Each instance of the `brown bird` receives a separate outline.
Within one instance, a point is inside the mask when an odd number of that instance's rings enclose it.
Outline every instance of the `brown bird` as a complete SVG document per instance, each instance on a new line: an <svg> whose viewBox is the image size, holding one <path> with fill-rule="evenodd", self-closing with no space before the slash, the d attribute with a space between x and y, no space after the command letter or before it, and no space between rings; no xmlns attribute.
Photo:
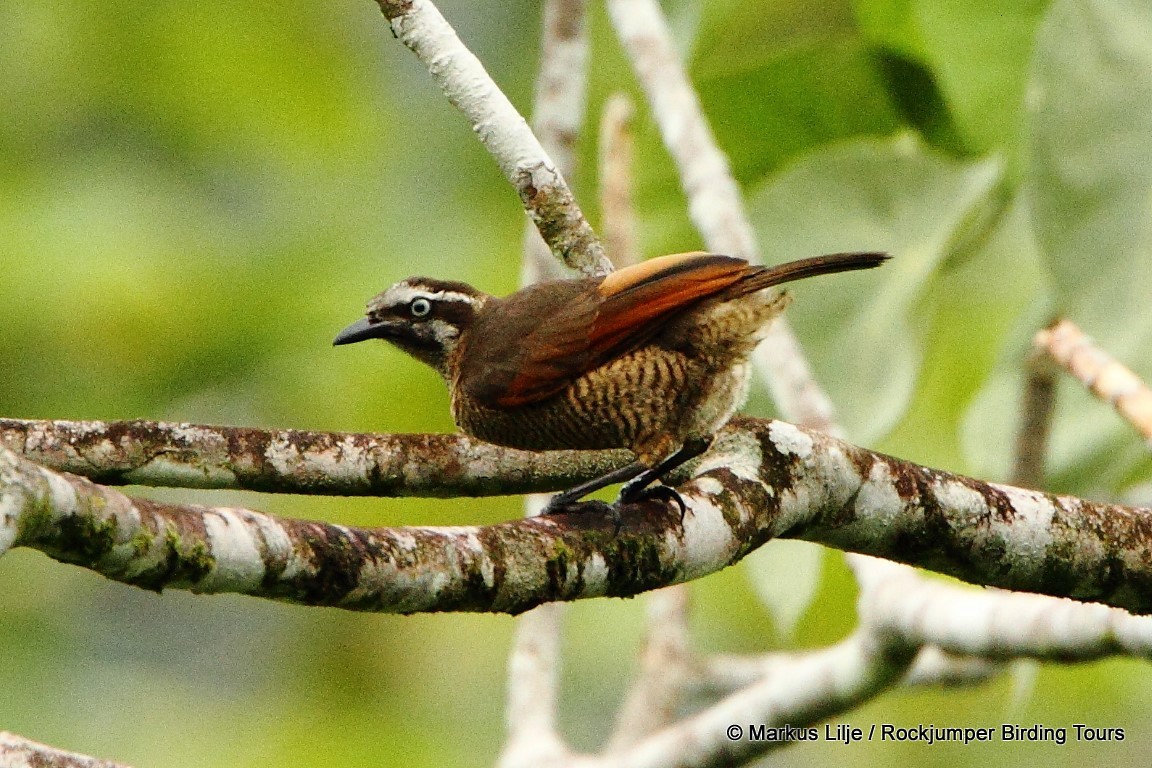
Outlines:
<svg viewBox="0 0 1152 768"><path fill-rule="evenodd" d="M754 266L741 259L704 253L689 253L655 258L601 277L541 282L499 299L463 283L414 276L396 284L368 302L367 317L342 330L334 341L337 346L379 337L437 369L449 387L454 421L466 434L491 443L527 450L628 448L638 461L554 496L545 513L571 510L582 496L614 483L626 481L617 502L656 498L674 501L684 513L684 502L671 487L649 485L679 465L702 453L747 396L747 360L771 321L788 303L788 297L765 289L794 280L830 273L876 267L889 257L880 253L842 253L806 259L771 267ZM616 508L594 501L596 508L608 508L619 525Z"/></svg>

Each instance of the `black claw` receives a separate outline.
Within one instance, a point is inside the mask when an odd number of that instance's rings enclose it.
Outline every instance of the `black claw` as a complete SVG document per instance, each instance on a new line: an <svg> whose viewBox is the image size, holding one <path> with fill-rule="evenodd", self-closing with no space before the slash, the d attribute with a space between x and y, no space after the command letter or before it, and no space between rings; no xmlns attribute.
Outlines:
<svg viewBox="0 0 1152 768"><path fill-rule="evenodd" d="M668 502L674 502L679 509L681 523L687 512L687 507L681 495L673 487L662 485L655 485L631 490L626 487L621 491L619 502L630 503L648 500L652 500Z"/></svg>
<svg viewBox="0 0 1152 768"><path fill-rule="evenodd" d="M540 514L545 515L553 515L570 513L591 514L600 514L608 517L614 524L615 533L619 533L622 525L622 520L619 509L615 505L599 500L593 500L581 501L568 498L562 493L554 497Z"/></svg>

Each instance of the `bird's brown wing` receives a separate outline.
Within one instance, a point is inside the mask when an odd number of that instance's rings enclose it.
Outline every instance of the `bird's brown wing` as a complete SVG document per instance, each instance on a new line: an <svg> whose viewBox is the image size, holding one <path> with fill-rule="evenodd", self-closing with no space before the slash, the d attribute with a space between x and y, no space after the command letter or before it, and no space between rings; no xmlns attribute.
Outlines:
<svg viewBox="0 0 1152 768"><path fill-rule="evenodd" d="M490 322L501 326L473 328L466 370L462 371L460 382L474 399L490 407L507 408L536 403L557 393L580 376L644 344L677 315L745 278L750 268L743 260L711 254L691 253L656 258L615 272L600 280L578 280L531 287L504 300L500 313L492 313Z"/></svg>

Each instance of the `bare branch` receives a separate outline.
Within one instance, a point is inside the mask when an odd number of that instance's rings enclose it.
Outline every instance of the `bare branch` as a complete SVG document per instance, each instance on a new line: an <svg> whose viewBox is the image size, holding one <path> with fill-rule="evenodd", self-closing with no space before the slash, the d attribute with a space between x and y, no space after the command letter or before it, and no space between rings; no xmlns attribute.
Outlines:
<svg viewBox="0 0 1152 768"><path fill-rule="evenodd" d="M632 171L633 149L632 123L634 108L627 96L618 93L612 96L604 106L600 126L599 150L602 229L608 255L617 267L635 264L641 259L636 233L636 219L632 198Z"/></svg>
<svg viewBox="0 0 1152 768"><path fill-rule="evenodd" d="M620 710L608 751L617 751L633 744L673 722L690 676L691 653L688 626L689 592L686 585L676 585L650 593L647 597L647 626L640 656L640 670Z"/></svg>
<svg viewBox="0 0 1152 768"><path fill-rule="evenodd" d="M11 733L0 731L0 766L7 768L127 768L123 765L59 749L26 739Z"/></svg>
<svg viewBox="0 0 1152 768"><path fill-rule="evenodd" d="M1053 364L1046 355L1037 351L1027 357L1025 364L1025 381L1021 409L1021 419L1016 439L1015 460L1011 478L1013 484L1024 487L1044 488L1044 464L1047 452L1056 396L1056 377Z"/></svg>
<svg viewBox="0 0 1152 768"><path fill-rule="evenodd" d="M576 147L585 114L588 44L586 17L586 0L548 0L544 6L540 69L536 83L532 122L534 131L541 144L555 161L558 172L567 179L574 175L576 166ZM521 281L525 286L542 280L568 277L563 265L553 257L537 228L529 224L525 231Z"/></svg>
<svg viewBox="0 0 1152 768"><path fill-rule="evenodd" d="M915 649L902 646L895 637L883 638L862 630L838 644L797 657L784 674L769 676L671 728L658 732L627 749L591 764L601 768L669 768L685 766L726 766L742 764L759 755L804 739L804 728L868 700L901 680L915 656ZM748 724L762 724L772 730L776 740L753 739L746 729Z"/></svg>
<svg viewBox="0 0 1152 768"><path fill-rule="evenodd" d="M717 144L698 99L676 51L668 25L656 0L609 0L608 7L618 35L633 64L651 107L665 144L680 170L681 183L688 198L690 215L710 251L737 256L759 263L761 259L753 231L747 217L741 194L725 156ZM784 316L775 320L755 354L756 366L764 375L780 413L788 420L807 427L839 435L833 404L816 380Z"/></svg>
<svg viewBox="0 0 1152 768"><path fill-rule="evenodd" d="M508 767L521 765L530 766L543 765L568 753L556 729L557 693L560 665L560 637L567 606L562 603L548 603L535 608L518 619L508 668L506 718L508 738L498 765Z"/></svg>
<svg viewBox="0 0 1152 768"><path fill-rule="evenodd" d="M679 489L690 507L681 527L674 510L653 501L623 507L623 530L615 536L612 523L598 515L560 515L481 527L356 529L273 517L248 510L172 505L133 499L80 478L50 472L4 451L0 473L0 552L12 545L29 546L125 582L157 589L168 586L203 592L238 592L289 601L373 611L493 611L517 613L544 602L602 596L624 596L696 578L729 565L774 536L796 537L937 570L974 583L1099 602L1137 612L1152 612L1152 510L1097 503L983 482L912 464L781 422L739 418L718 435L715 448L699 462L695 478Z"/></svg>
<svg viewBox="0 0 1152 768"><path fill-rule="evenodd" d="M490 77L480 62L461 42L453 29L430 0L377 0L395 35L418 56L451 103L465 115L482 143L518 192L526 210L555 254L567 265L586 274L604 274L612 269L601 246L554 161L545 151L520 114Z"/></svg>
<svg viewBox="0 0 1152 768"><path fill-rule="evenodd" d="M1060 320L1036 335L1034 343L1100 399L1112 405L1120 415L1134 427L1152 447L1152 390L1133 371L1117 361L1070 321Z"/></svg>
<svg viewBox="0 0 1152 768"><path fill-rule="evenodd" d="M583 451L529 452L501 448L457 434L409 434L391 435L273 430L142 421L116 422L47 421L0 419L0 444L48 468L79 474L106 485L136 485L248 490L286 493L361 496L479 496L550 491L566 488L628 463L630 456L626 451L587 452Z"/></svg>
<svg viewBox="0 0 1152 768"><path fill-rule="evenodd" d="M1135 616L1125 611L1101 605L1092 605L1042 595L966 589L927 579L894 564L879 561L872 577L881 580L866 596L877 624L883 631L899 633L908 643L931 644L949 654L996 659L1023 657L1069 662L1093 660L1115 655L1130 655L1152 659L1152 616Z"/></svg>
<svg viewBox="0 0 1152 768"><path fill-rule="evenodd" d="M755 236L745 214L740 191L731 173L726 156L719 148L674 45L670 30L656 0L609 0L608 6L615 29L634 67L666 146L680 171L682 185L688 198L690 216L712 251L752 259L758 254Z"/></svg>
<svg viewBox="0 0 1152 768"><path fill-rule="evenodd" d="M699 693L711 695L725 695L763 680L772 675L787 675L790 667L800 660L810 655L811 651L796 652L777 652L755 655L717 654L698 660L689 683ZM982 682L1003 670L1003 663L984 659L946 654L938 648L927 646L921 650L901 681L902 685L908 687L950 685L963 685Z"/></svg>

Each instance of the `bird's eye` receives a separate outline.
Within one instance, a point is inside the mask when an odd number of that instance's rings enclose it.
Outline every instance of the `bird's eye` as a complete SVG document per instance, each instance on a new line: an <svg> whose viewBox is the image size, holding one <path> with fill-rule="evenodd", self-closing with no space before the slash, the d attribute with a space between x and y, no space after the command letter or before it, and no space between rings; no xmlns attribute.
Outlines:
<svg viewBox="0 0 1152 768"><path fill-rule="evenodd" d="M426 316L431 312L432 306L429 300L425 298L416 298L410 303L409 308L411 315L416 318L422 318Z"/></svg>

